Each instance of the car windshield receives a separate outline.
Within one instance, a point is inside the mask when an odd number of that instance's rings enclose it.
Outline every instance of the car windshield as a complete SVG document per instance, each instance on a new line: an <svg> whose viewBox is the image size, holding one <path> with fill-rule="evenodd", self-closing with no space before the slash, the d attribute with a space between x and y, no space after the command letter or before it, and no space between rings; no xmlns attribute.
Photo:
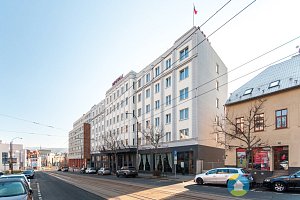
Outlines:
<svg viewBox="0 0 300 200"><path fill-rule="evenodd" d="M26 194L25 188L21 182L1 182L0 185L0 197L5 197L21 195Z"/></svg>
<svg viewBox="0 0 300 200"><path fill-rule="evenodd" d="M241 172L247 174L251 173L247 170L243 169L242 169L241 168Z"/></svg>
<svg viewBox="0 0 300 200"><path fill-rule="evenodd" d="M23 174L32 174L32 171L30 170L26 170L28 171L23 171Z"/></svg>

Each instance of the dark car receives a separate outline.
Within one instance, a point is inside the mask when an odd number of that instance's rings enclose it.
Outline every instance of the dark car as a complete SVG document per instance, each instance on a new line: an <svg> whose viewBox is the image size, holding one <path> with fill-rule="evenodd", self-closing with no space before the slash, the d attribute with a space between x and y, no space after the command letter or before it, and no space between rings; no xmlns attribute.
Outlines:
<svg viewBox="0 0 300 200"><path fill-rule="evenodd" d="M264 187L266 187L272 189L277 192L283 192L289 189L295 189L300 188L300 171L288 176L270 177L265 179L263 183Z"/></svg>
<svg viewBox="0 0 300 200"><path fill-rule="evenodd" d="M35 170L26 170L21 173L23 174L29 179L33 179L35 174L34 171Z"/></svg>
<svg viewBox="0 0 300 200"><path fill-rule="evenodd" d="M63 172L68 172L69 171L69 167L62 167L61 170Z"/></svg>
<svg viewBox="0 0 300 200"><path fill-rule="evenodd" d="M119 170L117 170L116 175L118 178L119 176L130 177L128 176L134 177L138 176L138 173L135 167L125 166L123 167Z"/></svg>
<svg viewBox="0 0 300 200"><path fill-rule="evenodd" d="M0 179L0 196L1 200L9 199L10 200L17 200L21 199L32 200L33 198L32 196L33 192L26 183L22 179L18 178L11 178L9 179Z"/></svg>
<svg viewBox="0 0 300 200"><path fill-rule="evenodd" d="M4 174L1 170L0 172L0 176L4 175Z"/></svg>

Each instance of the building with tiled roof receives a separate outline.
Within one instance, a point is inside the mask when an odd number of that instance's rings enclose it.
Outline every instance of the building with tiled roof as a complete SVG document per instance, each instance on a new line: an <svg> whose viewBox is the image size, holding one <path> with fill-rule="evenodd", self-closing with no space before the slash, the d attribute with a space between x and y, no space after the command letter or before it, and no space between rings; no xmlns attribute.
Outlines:
<svg viewBox="0 0 300 200"><path fill-rule="evenodd" d="M258 170L275 171L279 170L292 172L300 169L300 156L299 152L300 132L300 54L283 62L270 66L231 94L225 105L226 107L227 116L231 116L233 121L236 120L236 123L244 123L244 119L246 120L249 109L259 99L265 99L260 113L257 113L259 120L253 123L253 137L262 138L263 144L252 149L252 154L251 162L254 168ZM226 155L225 165L232 166L245 167L245 148L240 148L242 146L240 141L230 141L236 144L239 148L227 148Z"/></svg>

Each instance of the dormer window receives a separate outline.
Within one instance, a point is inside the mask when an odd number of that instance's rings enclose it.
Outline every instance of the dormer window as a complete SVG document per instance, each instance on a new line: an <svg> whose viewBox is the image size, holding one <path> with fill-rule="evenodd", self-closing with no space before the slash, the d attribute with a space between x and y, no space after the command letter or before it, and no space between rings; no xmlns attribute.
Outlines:
<svg viewBox="0 0 300 200"><path fill-rule="evenodd" d="M254 88L252 88L245 90L245 91L243 95L248 95L252 93L253 89Z"/></svg>
<svg viewBox="0 0 300 200"><path fill-rule="evenodd" d="M278 81L274 81L269 84L269 89L274 87L279 86L280 80L276 80Z"/></svg>

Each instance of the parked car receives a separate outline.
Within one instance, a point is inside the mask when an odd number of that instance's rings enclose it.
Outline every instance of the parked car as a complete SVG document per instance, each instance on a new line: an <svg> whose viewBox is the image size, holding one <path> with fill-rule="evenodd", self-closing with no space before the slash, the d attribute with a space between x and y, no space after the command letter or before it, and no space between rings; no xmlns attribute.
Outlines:
<svg viewBox="0 0 300 200"><path fill-rule="evenodd" d="M86 173L86 169L88 168L81 168L80 171L80 173L84 173L82 174Z"/></svg>
<svg viewBox="0 0 300 200"><path fill-rule="evenodd" d="M122 167L120 170L117 170L116 175L118 178L119 176L130 177L128 176L134 177L138 176L138 173L135 167L127 166Z"/></svg>
<svg viewBox="0 0 300 200"><path fill-rule="evenodd" d="M4 174L1 170L0 172L0 176L4 175Z"/></svg>
<svg viewBox="0 0 300 200"><path fill-rule="evenodd" d="M63 172L68 172L69 171L69 167L62 167L61 170Z"/></svg>
<svg viewBox="0 0 300 200"><path fill-rule="evenodd" d="M35 174L34 170L26 170L21 173L23 174L29 179L33 179Z"/></svg>
<svg viewBox="0 0 300 200"><path fill-rule="evenodd" d="M7 175L2 175L0 178L1 179L19 179L17 178L24 180L24 181L30 188L30 180L28 179L27 178L24 174L9 174Z"/></svg>
<svg viewBox="0 0 300 200"><path fill-rule="evenodd" d="M295 173L287 176L283 176L273 177L266 178L263 182L263 186L268 188L272 189L277 192L283 192L289 189L295 189L300 188L300 171L299 171Z"/></svg>
<svg viewBox="0 0 300 200"><path fill-rule="evenodd" d="M100 168L97 173L99 175L110 175L111 174L111 170L108 168Z"/></svg>
<svg viewBox="0 0 300 200"><path fill-rule="evenodd" d="M97 172L98 171L94 168L87 168L85 171L86 174L96 174Z"/></svg>
<svg viewBox="0 0 300 200"><path fill-rule="evenodd" d="M25 183L25 181L19 178L8 178L10 179L1 178L0 181L0 196L1 200L6 200L4 199L11 200L23 199L26 200L32 200L33 198L33 192L31 188Z"/></svg>
<svg viewBox="0 0 300 200"><path fill-rule="evenodd" d="M195 176L194 181L195 182L200 185L209 183L210 184L220 184L227 185L229 179L232 175L239 174L247 178L250 185L253 181L253 178L250 173L246 170L242 168L216 168L210 170L205 173L199 174Z"/></svg>

